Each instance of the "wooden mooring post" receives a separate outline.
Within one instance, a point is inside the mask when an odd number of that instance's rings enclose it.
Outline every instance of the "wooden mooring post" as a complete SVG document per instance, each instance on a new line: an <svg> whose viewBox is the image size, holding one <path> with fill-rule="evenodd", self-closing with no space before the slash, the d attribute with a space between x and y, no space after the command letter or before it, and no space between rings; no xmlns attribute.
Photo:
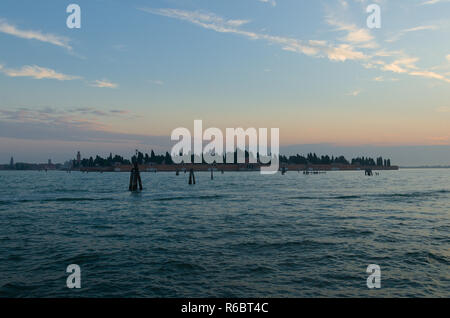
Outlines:
<svg viewBox="0 0 450 318"><path fill-rule="evenodd" d="M194 184L196 184L194 172L193 168L191 168L189 172L189 185Z"/></svg>
<svg viewBox="0 0 450 318"><path fill-rule="evenodd" d="M131 169L130 176L129 191L138 191L138 185L141 192L143 188L138 165L137 161L136 160L133 164L133 168Z"/></svg>

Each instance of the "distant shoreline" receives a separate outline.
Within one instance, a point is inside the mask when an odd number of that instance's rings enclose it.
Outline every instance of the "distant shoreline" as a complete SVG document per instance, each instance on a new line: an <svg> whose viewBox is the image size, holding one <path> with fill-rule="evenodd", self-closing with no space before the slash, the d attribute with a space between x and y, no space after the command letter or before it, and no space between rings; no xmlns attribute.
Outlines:
<svg viewBox="0 0 450 318"><path fill-rule="evenodd" d="M401 166L398 168L403 169L450 169L450 166Z"/></svg>

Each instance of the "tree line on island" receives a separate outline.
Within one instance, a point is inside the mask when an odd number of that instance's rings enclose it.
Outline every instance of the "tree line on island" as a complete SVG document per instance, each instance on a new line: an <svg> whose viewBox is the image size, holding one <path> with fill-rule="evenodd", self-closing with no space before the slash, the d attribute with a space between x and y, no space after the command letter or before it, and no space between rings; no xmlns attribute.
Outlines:
<svg viewBox="0 0 450 318"><path fill-rule="evenodd" d="M119 155L114 155L114 157L111 152L108 157L104 158L98 155L94 158L92 157L81 159L79 163L75 158L73 161L73 168L102 167L111 167L117 165L129 165L136 160L138 164L160 164L171 165L175 164L170 153L169 152L159 155L155 154L153 150L149 153L151 154L139 152L129 160ZM281 155L279 157L280 164L291 164L314 165L329 165L333 164L371 166L381 166L390 167L391 163L390 159L383 159L381 156L375 159L363 156L351 159L351 161L347 160L344 156L336 156L323 155L319 157L316 153L310 153L304 156L298 154L289 156ZM245 154L246 162L252 154L245 150ZM234 158L234 162L237 162L238 150L233 153ZM257 153L256 158L257 162L259 162L259 153ZM194 155L191 155L191 162L194 162ZM225 154L223 157L223 163L226 163ZM202 163L206 163L202 157Z"/></svg>
<svg viewBox="0 0 450 318"><path fill-rule="evenodd" d="M305 157L298 154L296 155L287 157L287 156L280 155L280 163L291 164L309 164L324 165L337 164L350 165L373 166L391 166L391 162L390 159L383 159L381 156L375 159L368 157L361 157L353 158L350 163L344 156L335 157L333 156L323 155L319 157L314 153L310 153Z"/></svg>

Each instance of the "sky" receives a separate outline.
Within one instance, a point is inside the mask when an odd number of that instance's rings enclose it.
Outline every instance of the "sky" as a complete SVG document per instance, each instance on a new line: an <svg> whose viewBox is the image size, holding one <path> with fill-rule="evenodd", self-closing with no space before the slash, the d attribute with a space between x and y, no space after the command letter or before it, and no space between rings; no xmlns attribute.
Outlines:
<svg viewBox="0 0 450 318"><path fill-rule="evenodd" d="M8 163L11 156L21 162L61 162L73 158L78 150L85 156L116 153L129 157L137 147L146 153L153 149L157 152L171 151L170 134L175 128L186 127L192 131L194 119L202 119L204 127L233 128L280 128L281 150L289 153L315 151L320 154L389 156L399 165L450 164L450 0L174 0L91 0L53 1L1 0L0 5L0 163ZM81 7L81 29L68 29L66 8L72 2ZM381 29L367 27L367 6L374 3L381 7Z"/></svg>

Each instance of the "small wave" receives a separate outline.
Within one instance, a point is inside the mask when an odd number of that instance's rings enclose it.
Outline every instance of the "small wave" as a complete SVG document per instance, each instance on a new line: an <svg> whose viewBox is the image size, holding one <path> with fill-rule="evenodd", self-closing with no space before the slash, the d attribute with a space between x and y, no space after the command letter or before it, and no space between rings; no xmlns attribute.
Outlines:
<svg viewBox="0 0 450 318"><path fill-rule="evenodd" d="M22 284L23 283L7 283L2 286L1 286L0 290L4 290L8 292L11 292L14 296L17 292L26 291L32 289L36 288L35 287Z"/></svg>
<svg viewBox="0 0 450 318"><path fill-rule="evenodd" d="M81 198L70 197L66 198L62 198L42 199L22 199L16 200L0 201L0 205L8 205L22 203L43 202L70 202L91 201L108 201L115 200L112 198Z"/></svg>
<svg viewBox="0 0 450 318"><path fill-rule="evenodd" d="M308 200L320 199L321 197L304 196L295 196L297 197L293 197L293 199Z"/></svg>
<svg viewBox="0 0 450 318"><path fill-rule="evenodd" d="M110 201L115 199L109 198L59 198L55 199L45 200L40 200L45 202L48 201L62 202L79 201Z"/></svg>
<svg viewBox="0 0 450 318"><path fill-rule="evenodd" d="M23 260L23 257L20 255L10 255L7 259L7 260L12 261L19 261Z"/></svg>
<svg viewBox="0 0 450 318"><path fill-rule="evenodd" d="M291 198L291 199L308 200L325 200L323 199L330 200L344 200L359 199L362 197L358 195L339 195L337 196L296 196Z"/></svg>
<svg viewBox="0 0 450 318"><path fill-rule="evenodd" d="M341 230L340 230L335 234L339 237L351 237L366 236L374 234L375 233L369 230L350 229L343 229Z"/></svg>
<svg viewBox="0 0 450 318"><path fill-rule="evenodd" d="M193 271L198 270L203 271L206 269L202 266L197 264L195 264L184 262L169 260L164 263L162 267L163 268L165 269L170 268L178 270L182 270Z"/></svg>
<svg viewBox="0 0 450 318"><path fill-rule="evenodd" d="M340 196L332 197L335 199L358 199L362 197L358 195L342 195L344 196Z"/></svg>
<svg viewBox="0 0 450 318"><path fill-rule="evenodd" d="M92 228L97 229L112 229L113 227L114 226L106 225L93 225Z"/></svg>
<svg viewBox="0 0 450 318"><path fill-rule="evenodd" d="M425 191L421 192L415 191L417 192L397 193L382 193L378 194L356 195L347 195L325 196L297 196L291 197L291 199L306 200L350 200L368 198L385 198L389 199L396 198L413 198L438 196L444 194L450 193L450 190L442 189L441 190Z"/></svg>
<svg viewBox="0 0 450 318"><path fill-rule="evenodd" d="M314 240L302 240L300 241L274 242L244 242L235 244L233 245L237 248L263 249L275 249L275 250L295 248L315 248L335 245L335 243L329 242L322 242Z"/></svg>
<svg viewBox="0 0 450 318"><path fill-rule="evenodd" d="M430 197L443 194L447 194L450 193L450 190L442 189L441 190L423 191L419 191L403 193L384 193L375 195L376 197L385 198L415 198L426 197Z"/></svg>
<svg viewBox="0 0 450 318"><path fill-rule="evenodd" d="M386 198L410 198L419 197L425 195L422 193L384 193L386 194L375 195L375 197Z"/></svg>
<svg viewBox="0 0 450 318"><path fill-rule="evenodd" d="M450 230L450 224L444 224L442 225L438 225L432 228L435 230Z"/></svg>
<svg viewBox="0 0 450 318"><path fill-rule="evenodd" d="M67 258L64 261L64 263L71 264L81 264L89 262L91 262L95 263L95 261L99 260L101 256L100 254L96 253L89 254L83 253Z"/></svg>
<svg viewBox="0 0 450 318"><path fill-rule="evenodd" d="M205 195L201 196L190 196L170 197L165 197L152 199L155 201L167 201L186 200L193 200L197 199L202 200L209 200L222 198L225 196L221 195Z"/></svg>
<svg viewBox="0 0 450 318"><path fill-rule="evenodd" d="M274 269L270 267L261 265L259 265L259 266L247 268L244 270L247 272L249 272L257 274L266 274L274 272Z"/></svg>
<svg viewBox="0 0 450 318"><path fill-rule="evenodd" d="M429 264L433 262L437 262L446 265L450 265L450 259L444 255L440 255L436 253L429 251L416 251L414 252L408 252L404 254L405 260L406 262L411 264L424 263Z"/></svg>
<svg viewBox="0 0 450 318"><path fill-rule="evenodd" d="M430 252L428 252L428 258L434 260L438 262L446 265L450 265L450 260L449 258L442 255L440 255Z"/></svg>

